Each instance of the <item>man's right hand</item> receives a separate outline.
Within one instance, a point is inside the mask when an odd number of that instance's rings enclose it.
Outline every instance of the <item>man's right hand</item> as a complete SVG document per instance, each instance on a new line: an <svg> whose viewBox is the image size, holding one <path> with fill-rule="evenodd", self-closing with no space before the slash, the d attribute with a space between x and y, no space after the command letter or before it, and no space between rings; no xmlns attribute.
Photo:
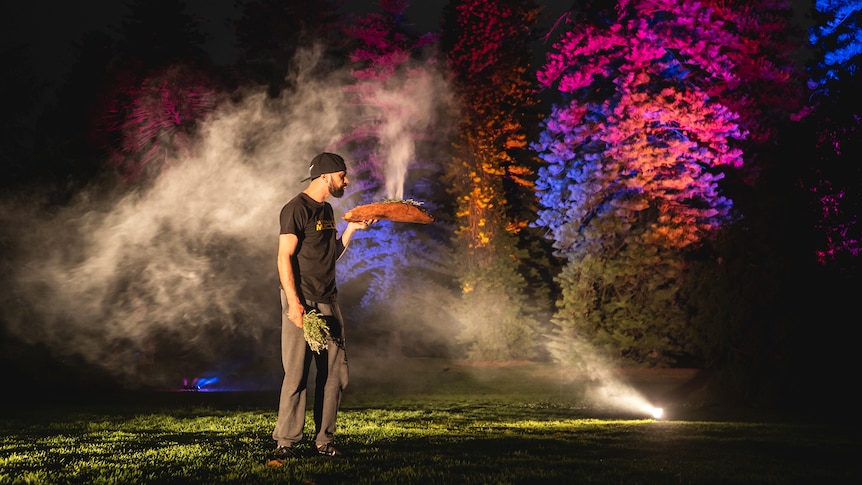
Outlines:
<svg viewBox="0 0 862 485"><path fill-rule="evenodd" d="M288 315L289 320L298 328L303 329L303 317L305 313L305 309L303 305L297 299L294 303L289 304Z"/></svg>

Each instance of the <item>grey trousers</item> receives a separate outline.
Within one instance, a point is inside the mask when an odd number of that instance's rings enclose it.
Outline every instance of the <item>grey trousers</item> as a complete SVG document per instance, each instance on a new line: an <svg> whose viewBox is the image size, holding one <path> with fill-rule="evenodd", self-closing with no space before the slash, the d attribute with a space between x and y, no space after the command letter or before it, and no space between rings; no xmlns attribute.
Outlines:
<svg viewBox="0 0 862 485"><path fill-rule="evenodd" d="M343 392L348 382L348 369L344 337L343 318L337 303L329 304L306 301L306 310L317 309L327 320L331 337L327 348L318 354L312 351L305 340L303 330L295 326L288 318L288 307L284 291L280 289L282 309L281 336L281 349L284 377L280 394L277 421L272 436L279 446L291 446L302 440L306 414L306 395L312 360L316 368L315 391L313 413L315 428L315 445L321 445L332 442L336 428L336 420Z"/></svg>

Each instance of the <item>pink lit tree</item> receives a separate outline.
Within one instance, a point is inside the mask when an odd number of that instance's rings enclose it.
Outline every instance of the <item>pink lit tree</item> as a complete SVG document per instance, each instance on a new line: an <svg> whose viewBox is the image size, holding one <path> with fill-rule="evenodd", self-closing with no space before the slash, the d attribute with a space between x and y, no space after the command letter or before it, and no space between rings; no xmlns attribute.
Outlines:
<svg viewBox="0 0 862 485"><path fill-rule="evenodd" d="M561 360L578 362L569 347L572 338L589 340L615 358L664 366L674 361L674 356L692 350L686 335L686 315L679 301L679 283L685 272L684 253L710 237L732 217L732 204L718 189L723 169L736 169L743 165L742 151L735 145L747 135L738 124L738 115L719 99L710 95L714 84L735 82L736 66L725 52L739 47L740 37L703 4L673 0L621 0L614 11L592 23L581 17L554 47L537 76L544 88L557 91L563 100L542 123L544 130L533 146L547 165L540 169L537 185L541 207L535 224L547 230L557 252L569 262L559 277L562 293L554 323L552 353Z"/></svg>
<svg viewBox="0 0 862 485"><path fill-rule="evenodd" d="M137 85L126 86L124 94L125 105L116 105L110 113L108 129L114 132L119 142L109 150L109 163L117 168L126 182L133 183L153 178L166 168L170 160L179 160L191 154L193 137L199 123L214 109L216 100L215 89L208 76L198 70L179 64L166 67L159 72L152 72Z"/></svg>
<svg viewBox="0 0 862 485"><path fill-rule="evenodd" d="M100 126L96 131L99 142L107 149L109 164L116 168L127 183L136 183L158 175L168 160L180 158L190 150L190 141L198 125L215 106L215 83L211 68L211 63L201 47L205 37L198 29L195 21L185 10L185 5L180 0L155 0L130 2L131 15L124 20L119 51L110 73L112 80L102 97Z"/></svg>
<svg viewBox="0 0 862 485"><path fill-rule="evenodd" d="M805 45L800 41L802 29L791 22L792 10L789 0L708 0L701 3L714 9L712 17L735 31L738 42L723 47L722 51L734 65L734 77L726 82L716 83L706 86L710 95L719 99L739 116L738 123L748 134L746 145L746 167L756 173L757 169L752 157L761 146L775 143L779 132L791 122L791 117L802 109L804 102L802 74L797 58Z"/></svg>

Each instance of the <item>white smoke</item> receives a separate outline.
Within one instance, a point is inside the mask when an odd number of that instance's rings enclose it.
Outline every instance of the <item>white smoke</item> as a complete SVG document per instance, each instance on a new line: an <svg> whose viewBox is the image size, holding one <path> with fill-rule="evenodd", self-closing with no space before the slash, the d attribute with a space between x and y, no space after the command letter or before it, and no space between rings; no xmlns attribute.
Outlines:
<svg viewBox="0 0 862 485"><path fill-rule="evenodd" d="M415 137L417 133L423 133L434 122L435 106L440 103L439 92L434 85L440 81L427 70L416 69L410 71L395 89L377 90L377 101L384 114L382 119L381 136L382 159L385 160L385 191L388 198L400 200L404 198L404 185L409 165L414 161L416 148Z"/></svg>
<svg viewBox="0 0 862 485"><path fill-rule="evenodd" d="M223 104L204 126L190 156L165 161L167 168L150 187L118 196L89 193L61 209L39 210L35 201L3 201L0 216L16 250L8 265L9 292L1 316L9 333L26 342L42 344L61 359L74 357L103 370L129 385L166 385L202 374L233 360L249 359L276 352L280 325L275 261L280 207L301 190L309 159L321 151L340 151L342 139L356 121L378 115L387 127L379 149L389 152L391 163L403 167L392 172L403 186L403 168L413 155L408 131L423 127L423 112L432 110L424 93L428 79L416 75L411 86L398 85L395 92L374 93L378 99L390 99L393 111L382 115L363 113L364 108L347 99L344 73L324 78L310 76L320 52L308 51L298 58L291 91L274 100L259 92L248 92L237 101ZM403 89L409 90L416 104L404 103Z"/></svg>

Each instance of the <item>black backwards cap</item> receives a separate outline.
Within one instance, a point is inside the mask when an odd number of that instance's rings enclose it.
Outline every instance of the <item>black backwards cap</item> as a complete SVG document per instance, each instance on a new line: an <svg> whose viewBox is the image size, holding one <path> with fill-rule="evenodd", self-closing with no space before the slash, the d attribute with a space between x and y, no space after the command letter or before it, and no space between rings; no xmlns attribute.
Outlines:
<svg viewBox="0 0 862 485"><path fill-rule="evenodd" d="M314 157L309 166L309 176L300 182L305 182L316 178L323 174L346 171L346 165L344 160L340 155L324 152Z"/></svg>

